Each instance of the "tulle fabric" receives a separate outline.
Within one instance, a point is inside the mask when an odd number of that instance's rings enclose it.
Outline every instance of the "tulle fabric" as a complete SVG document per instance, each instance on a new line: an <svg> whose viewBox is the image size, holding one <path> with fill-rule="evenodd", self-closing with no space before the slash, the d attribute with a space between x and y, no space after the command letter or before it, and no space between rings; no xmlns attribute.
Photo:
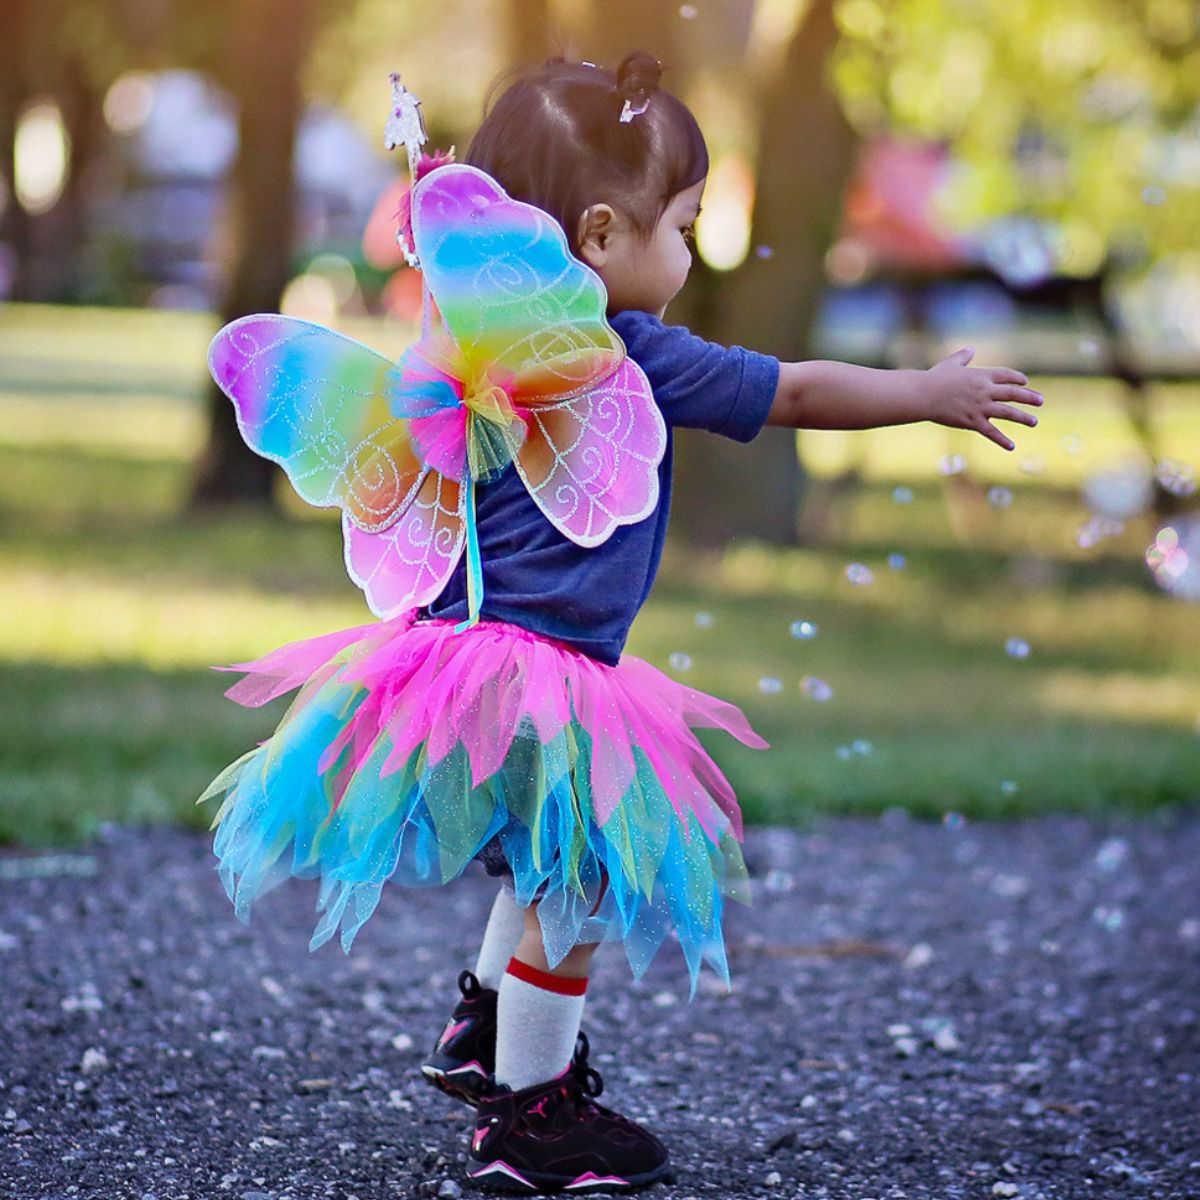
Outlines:
<svg viewBox="0 0 1200 1200"><path fill-rule="evenodd" d="M642 660L627 655L613 668L566 646L507 623L483 621L458 633L450 620L418 621L411 613L287 645L254 662L228 668L246 674L227 694L243 705L257 706L299 688L273 736L227 768L199 799L225 795L213 822L217 868L239 918L248 922L252 901L290 876L321 878L312 951L339 931L345 951L378 904L385 881L420 887L450 882L496 837L511 868L518 904L537 899L547 958L553 966L579 941L621 940L635 976L640 976L670 933L677 935L694 988L702 961L729 981L721 924L725 899L747 899L738 805L729 783L694 735L695 727L721 728L747 745L765 747L737 707L675 681Z"/></svg>

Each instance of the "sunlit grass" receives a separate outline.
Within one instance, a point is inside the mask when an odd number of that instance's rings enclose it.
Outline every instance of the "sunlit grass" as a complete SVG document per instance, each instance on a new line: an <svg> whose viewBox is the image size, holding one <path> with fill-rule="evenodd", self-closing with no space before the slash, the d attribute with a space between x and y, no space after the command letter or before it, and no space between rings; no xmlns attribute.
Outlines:
<svg viewBox="0 0 1200 1200"><path fill-rule="evenodd" d="M812 475L804 516L813 544L787 551L736 542L722 555L687 560L673 547L653 599L636 623L629 648L680 679L740 704L773 746L764 754L707 734L753 819L793 821L815 811L873 811L897 803L925 815L1134 808L1196 801L1200 776L1200 610L1158 592L1141 560L1156 523L1144 516L1090 550L1075 537L1087 514L1077 487L1087 470L1135 450L1109 383L1034 380L1049 396L1038 430L1017 431L1021 449L1011 456L977 438L932 428L802 436ZM284 703L246 711L221 697L232 678L206 668L256 657L281 643L371 619L361 596L343 574L338 524L326 513L284 518L252 511L198 519L182 516L191 462L203 433L204 351L214 323L204 315L6 308L0 311L0 695L0 838L42 844L85 834L99 821L179 819L205 827L212 814L190 803L219 767L268 734ZM1200 387L1156 391L1156 417L1165 451L1185 459L1200 442ZM386 352L403 346L403 330L364 326L353 334ZM800 689L805 675L828 681L833 699L819 703ZM942 477L937 462L949 452L968 458L964 476ZM985 496L993 482L1012 488L1012 505L996 509ZM851 561L871 567L873 583L854 587L845 575ZM795 641L788 626L803 618L820 627L816 639ZM1010 636L1029 642L1028 659L1005 655ZM838 476L855 464L863 481L847 488ZM674 652L690 656L690 669L672 673ZM893 488L911 486L911 503L896 503ZM778 679L782 690L763 692L759 681Z"/></svg>

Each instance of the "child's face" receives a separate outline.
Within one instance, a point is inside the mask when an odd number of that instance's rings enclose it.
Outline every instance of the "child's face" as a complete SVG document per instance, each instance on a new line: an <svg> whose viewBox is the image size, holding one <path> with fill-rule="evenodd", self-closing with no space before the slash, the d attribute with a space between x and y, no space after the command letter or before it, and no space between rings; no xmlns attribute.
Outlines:
<svg viewBox="0 0 1200 1200"><path fill-rule="evenodd" d="M624 310L640 310L662 317L667 305L683 286L691 267L690 232L699 212L705 179L674 196L649 239L642 238L625 215L605 205L598 205L584 214L579 255L601 275L607 289L609 315Z"/></svg>

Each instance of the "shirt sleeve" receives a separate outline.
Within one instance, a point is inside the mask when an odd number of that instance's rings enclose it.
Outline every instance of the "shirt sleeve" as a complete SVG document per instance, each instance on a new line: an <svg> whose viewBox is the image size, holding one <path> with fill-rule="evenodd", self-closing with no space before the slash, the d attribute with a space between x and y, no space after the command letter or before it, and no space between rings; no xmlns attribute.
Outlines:
<svg viewBox="0 0 1200 1200"><path fill-rule="evenodd" d="M695 336L682 326L667 326L654 315L630 310L608 318L613 329L621 336L631 357L642 368L652 387L656 401L669 425L703 429L742 442L750 442L763 428L778 385L780 366L778 359L739 347L726 347Z"/></svg>

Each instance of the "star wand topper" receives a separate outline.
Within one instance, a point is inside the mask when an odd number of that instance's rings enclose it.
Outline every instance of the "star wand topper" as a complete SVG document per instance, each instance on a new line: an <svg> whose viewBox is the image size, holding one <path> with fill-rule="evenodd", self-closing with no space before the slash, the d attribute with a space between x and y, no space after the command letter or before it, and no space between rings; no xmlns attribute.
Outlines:
<svg viewBox="0 0 1200 1200"><path fill-rule="evenodd" d="M392 107L385 126L384 137L385 148L390 151L403 143L407 152L410 174L415 177L417 160L421 148L428 139L421 110L421 101L405 88L399 72L391 72L390 77L392 92Z"/></svg>
<svg viewBox="0 0 1200 1200"><path fill-rule="evenodd" d="M408 193L397 212L396 244L404 252L404 261L410 266L421 266L420 260L413 244L412 213L412 193L417 181L434 164L420 161L427 156L421 150L429 138L425 130L425 118L421 114L421 102L404 85L398 71L392 71L389 77L391 81L391 107L383 132L384 150L395 150L401 144L408 155ZM433 156L439 163L454 161L454 145L446 154Z"/></svg>

